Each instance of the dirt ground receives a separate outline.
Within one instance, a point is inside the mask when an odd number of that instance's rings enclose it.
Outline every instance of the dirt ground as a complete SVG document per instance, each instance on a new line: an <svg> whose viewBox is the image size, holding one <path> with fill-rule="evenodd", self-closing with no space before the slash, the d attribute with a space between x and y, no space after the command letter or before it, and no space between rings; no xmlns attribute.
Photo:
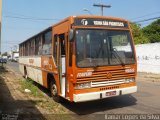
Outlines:
<svg viewBox="0 0 160 120"><path fill-rule="evenodd" d="M117 114L126 113L128 114L133 113L139 114L154 113L160 113L160 103L158 99L160 96L159 92L153 92L159 90L160 90L160 75L144 73L138 73L137 82L138 82L139 92L136 93L132 95L122 96L100 101L96 101L74 104L76 103L70 103L66 101L63 103L59 104L54 102L47 94L46 90L41 87L37 86L42 92L44 96L43 98L36 98L20 90L21 86L20 84L20 80L22 80L22 76L19 74L10 69L4 69L0 68L0 111L1 117L6 117L8 114L8 117L16 117L16 115L29 120L34 118L34 120L45 119L67 120L78 119L88 119L86 120L95 119L100 119L100 117L96 117L93 115L102 114L114 114L119 113ZM41 105L46 102L51 102L54 110L50 110L46 108L46 106ZM153 90L147 90L151 88Z"/></svg>
<svg viewBox="0 0 160 120"><path fill-rule="evenodd" d="M13 115L17 115L29 120L32 119L36 120L43 119L51 119L54 117L58 118L56 119L58 120L62 118L70 119L72 118L68 115L64 115L68 113L67 109L65 109L62 105L55 102L48 96L45 89L40 86L36 86L40 89L41 89L44 96L45 97L38 98L40 97L34 97L25 92L21 90L21 86L20 81L24 78L18 74L14 73L14 71L7 69L0 68L0 114L2 114L0 118L3 116L13 117ZM54 106L54 111L46 108L44 108L48 106L43 106L43 102L44 104L46 102L52 102L53 108Z"/></svg>

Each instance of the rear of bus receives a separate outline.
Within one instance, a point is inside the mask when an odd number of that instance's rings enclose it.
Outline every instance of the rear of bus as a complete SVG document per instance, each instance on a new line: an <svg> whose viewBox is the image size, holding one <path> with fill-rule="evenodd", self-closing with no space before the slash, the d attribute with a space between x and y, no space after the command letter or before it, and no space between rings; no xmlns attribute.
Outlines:
<svg viewBox="0 0 160 120"><path fill-rule="evenodd" d="M124 95L133 93L137 91L136 80L135 82L137 71L137 64L136 60L134 44L132 35L131 30L129 26L129 22L123 19L117 18L97 16L80 16L78 17L73 17L72 32L73 30L74 37L69 41L73 43L73 53L74 57L73 61L73 75L71 75L71 79L73 79L73 88L74 88L73 92L72 101L77 102L81 102L95 100L103 99L109 97Z"/></svg>

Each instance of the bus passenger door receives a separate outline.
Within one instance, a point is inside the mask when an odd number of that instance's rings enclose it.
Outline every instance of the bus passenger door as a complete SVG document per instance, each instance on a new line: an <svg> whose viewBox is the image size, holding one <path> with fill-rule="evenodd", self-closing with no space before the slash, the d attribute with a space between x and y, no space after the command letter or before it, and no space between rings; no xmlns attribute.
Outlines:
<svg viewBox="0 0 160 120"><path fill-rule="evenodd" d="M57 50L58 54L58 66L59 78L60 84L61 96L64 97L66 96L66 56L65 41L65 36L66 35L62 34L58 36L58 52Z"/></svg>

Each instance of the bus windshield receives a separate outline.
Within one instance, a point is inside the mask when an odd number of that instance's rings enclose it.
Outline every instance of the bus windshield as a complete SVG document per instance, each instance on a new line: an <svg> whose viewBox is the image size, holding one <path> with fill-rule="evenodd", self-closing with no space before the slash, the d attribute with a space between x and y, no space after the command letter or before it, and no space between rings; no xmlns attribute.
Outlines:
<svg viewBox="0 0 160 120"><path fill-rule="evenodd" d="M107 30L91 29L77 29L76 32L76 57L77 67L93 67L102 66L121 65L131 64L135 63L134 51L133 46L132 39L129 31L119 30Z"/></svg>

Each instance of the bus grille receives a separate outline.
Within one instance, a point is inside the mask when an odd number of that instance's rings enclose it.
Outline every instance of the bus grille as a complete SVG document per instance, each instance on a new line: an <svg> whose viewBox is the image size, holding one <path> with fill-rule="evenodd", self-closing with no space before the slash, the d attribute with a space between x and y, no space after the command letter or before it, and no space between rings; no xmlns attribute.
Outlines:
<svg viewBox="0 0 160 120"><path fill-rule="evenodd" d="M130 78L134 78L135 76L135 72L131 73L127 73L126 74L125 69L117 69L119 70L115 69L117 70L101 70L92 72L92 76L90 77L79 77L81 78L78 77L77 79L77 83L84 82L91 82L91 87L109 86L114 85L123 84L125 83L125 79ZM111 75L111 77L108 77L108 73L112 74Z"/></svg>
<svg viewBox="0 0 160 120"><path fill-rule="evenodd" d="M121 79L123 80L117 80L109 81L95 82L91 82L91 87L97 87L104 86L108 86L120 84L124 84L125 83L125 79Z"/></svg>

